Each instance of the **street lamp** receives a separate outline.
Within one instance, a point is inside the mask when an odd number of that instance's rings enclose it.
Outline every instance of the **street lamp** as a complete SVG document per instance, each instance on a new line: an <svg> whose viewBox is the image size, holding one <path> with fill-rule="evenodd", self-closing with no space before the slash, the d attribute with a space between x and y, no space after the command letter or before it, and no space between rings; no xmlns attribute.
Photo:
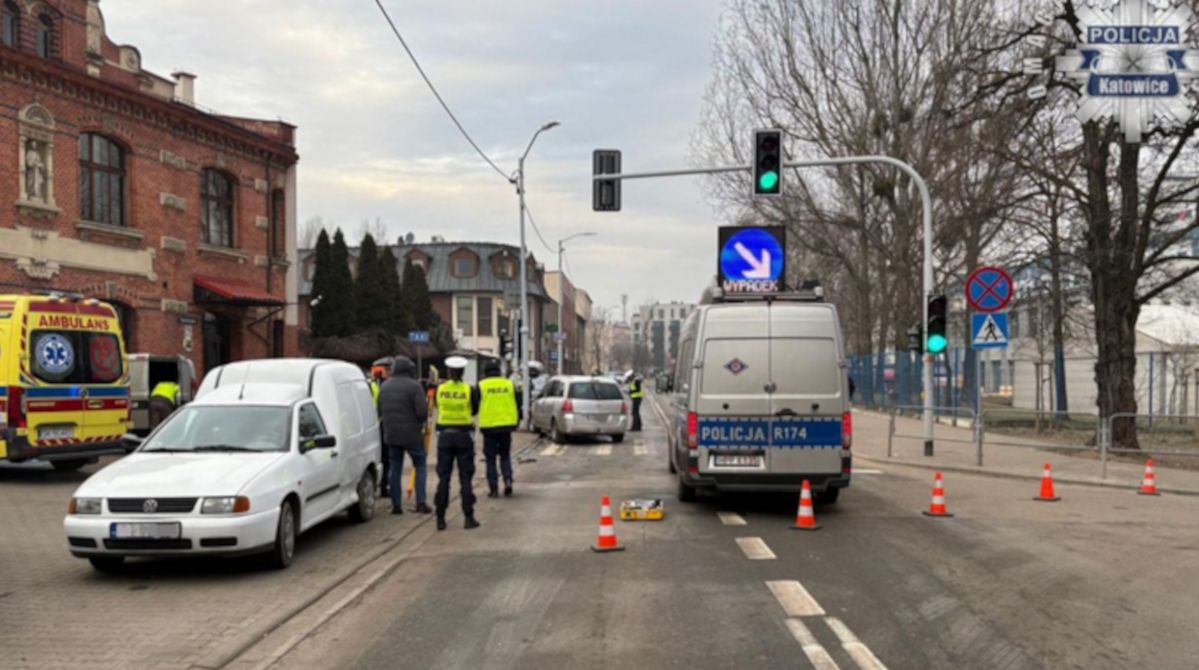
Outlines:
<svg viewBox="0 0 1199 670"><path fill-rule="evenodd" d="M581 237L597 236L596 232L583 232L569 236L558 241L558 269L559 281L558 320L558 330L556 334L557 344L557 364L558 374L564 374L564 312L565 278L563 271L563 255L566 242Z"/></svg>
<svg viewBox="0 0 1199 670"><path fill-rule="evenodd" d="M519 279L521 307L521 343L520 347L521 379L524 386L522 397L523 418L526 422L530 422L530 415L532 384L529 375L529 346L531 311L529 307L527 268L528 254L526 242L525 211L525 185L524 162L539 135L544 132L560 125L558 121L552 121L540 127L533 135L526 149L519 159L516 174L509 179L516 187L519 198L520 238L520 275Z"/></svg>

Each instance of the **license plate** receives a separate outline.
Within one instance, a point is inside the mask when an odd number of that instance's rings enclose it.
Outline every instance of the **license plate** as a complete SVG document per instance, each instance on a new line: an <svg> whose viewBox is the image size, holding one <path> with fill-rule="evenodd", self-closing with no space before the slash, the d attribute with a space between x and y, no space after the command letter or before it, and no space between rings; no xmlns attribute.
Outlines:
<svg viewBox="0 0 1199 670"><path fill-rule="evenodd" d="M716 454L712 456L712 463L713 467L749 467L760 468L763 464L763 458L761 454Z"/></svg>
<svg viewBox="0 0 1199 670"><path fill-rule="evenodd" d="M57 439L69 439L74 437L74 428L70 426L47 426L38 428L38 436L39 440Z"/></svg>
<svg viewBox="0 0 1199 670"><path fill-rule="evenodd" d="M110 527L110 537L116 539L179 539L181 535L181 524L177 522L166 522L150 523L140 522L138 523L112 523Z"/></svg>

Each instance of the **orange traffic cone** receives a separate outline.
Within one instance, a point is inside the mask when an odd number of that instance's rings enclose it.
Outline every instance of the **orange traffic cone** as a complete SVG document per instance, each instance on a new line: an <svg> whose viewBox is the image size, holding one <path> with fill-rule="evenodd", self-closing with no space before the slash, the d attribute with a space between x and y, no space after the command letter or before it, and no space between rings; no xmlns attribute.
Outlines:
<svg viewBox="0 0 1199 670"><path fill-rule="evenodd" d="M1152 459L1148 459L1146 463L1142 485L1138 493L1142 495L1160 495L1156 487L1155 472Z"/></svg>
<svg viewBox="0 0 1199 670"><path fill-rule="evenodd" d="M923 512L924 515L932 517L952 517L954 514L948 513L945 498L943 479L942 473L938 471L935 475L930 506L928 510Z"/></svg>
<svg viewBox="0 0 1199 670"><path fill-rule="evenodd" d="M625 547L619 546L614 528L609 496L603 495L601 501L601 510L597 541L592 550L598 553L608 552L623 551Z"/></svg>
<svg viewBox="0 0 1199 670"><path fill-rule="evenodd" d="M1044 465L1039 496L1035 497L1034 500L1045 502L1057 502L1061 498L1055 495L1054 486L1051 471L1051 467L1049 463L1045 463Z"/></svg>
<svg viewBox="0 0 1199 670"><path fill-rule="evenodd" d="M822 527L815 523L810 483L807 479L803 480L795 524L791 528L795 530L813 531L818 530Z"/></svg>

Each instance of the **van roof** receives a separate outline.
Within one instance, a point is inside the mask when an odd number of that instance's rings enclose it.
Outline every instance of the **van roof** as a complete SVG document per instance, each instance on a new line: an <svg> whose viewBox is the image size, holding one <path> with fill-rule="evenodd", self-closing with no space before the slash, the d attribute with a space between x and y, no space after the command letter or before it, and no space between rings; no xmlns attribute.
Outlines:
<svg viewBox="0 0 1199 670"><path fill-rule="evenodd" d="M777 337L816 337L839 338L839 329L835 307L828 303L800 302L785 302L775 303L771 306L761 302L746 303L723 303L711 305L701 305L698 309L704 319L704 332L707 337L761 337L766 335L768 315L770 323L768 332Z"/></svg>
<svg viewBox="0 0 1199 670"><path fill-rule="evenodd" d="M292 385L306 389L310 386L316 369L325 365L355 367L343 361L328 359L311 359L285 358L283 359L264 359L234 362L223 365L208 373L215 376L213 387L220 388L229 385L239 385L247 383L276 383Z"/></svg>
<svg viewBox="0 0 1199 670"><path fill-rule="evenodd" d="M247 404L277 406L289 406L302 399L307 397L306 387L300 385L277 383L266 383L253 382L244 384L228 385L214 389L193 401L196 406Z"/></svg>

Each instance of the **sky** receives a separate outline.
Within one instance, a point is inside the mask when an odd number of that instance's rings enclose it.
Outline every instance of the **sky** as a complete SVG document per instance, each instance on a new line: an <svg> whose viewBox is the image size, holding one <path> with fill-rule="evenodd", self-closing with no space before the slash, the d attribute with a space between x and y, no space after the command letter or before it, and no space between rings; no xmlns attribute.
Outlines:
<svg viewBox="0 0 1199 670"><path fill-rule="evenodd" d="M567 243L568 274L573 282L590 293L596 305L619 311L621 295L628 294L630 309L649 300L696 300L715 272L717 211L696 177L643 180L625 183L622 213L591 212L591 150L621 148L625 172L691 166L689 146L699 118L722 0L612 0L602 3L567 0L494 1L383 0L386 7L431 79L478 145L506 171L513 171L533 132L549 120L563 124L541 135L526 162L527 203L550 248L545 247L529 227L529 249L550 270L555 269L557 240L584 231L599 234ZM476 155L437 104L371 0L101 0L109 39L139 48L145 69L165 76L180 68L196 74L196 102L225 114L284 120L298 126L300 223L317 216L343 227L350 241L357 240L362 221L382 219L392 240L411 231L419 242L439 234L447 239L519 243L518 201L513 187Z"/></svg>

